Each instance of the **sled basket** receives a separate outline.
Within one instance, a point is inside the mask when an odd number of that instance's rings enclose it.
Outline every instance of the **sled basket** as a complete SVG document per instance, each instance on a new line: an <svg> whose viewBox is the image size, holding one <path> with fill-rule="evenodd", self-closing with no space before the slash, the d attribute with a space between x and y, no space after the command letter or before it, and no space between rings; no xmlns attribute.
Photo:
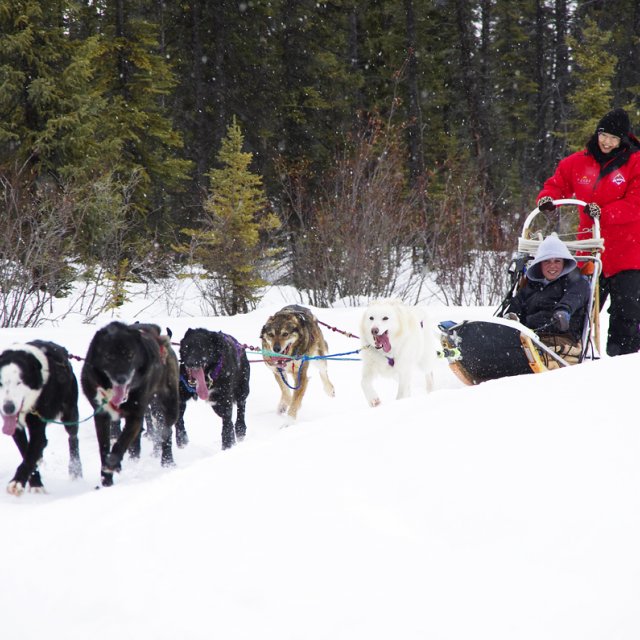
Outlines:
<svg viewBox="0 0 640 640"><path fill-rule="evenodd" d="M518 288L521 278L545 236L543 232L533 230L534 222L542 214L537 207L528 215L518 242L518 251L510 266L511 284L505 298L494 314L494 319L457 322L446 321L439 324L443 353L456 376L466 384L473 385L490 380L512 376L542 372L571 365L541 341L534 332L518 322L501 317ZM579 263L583 276L589 281L590 293L581 342L582 350L578 358L578 362L599 357L599 321L598 282L601 271L600 255L604 247L603 241L600 237L599 221L595 219L590 238L563 239L569 250ZM586 205L583 201L571 199L554 200L557 210L551 215L556 216L556 228L560 221L560 207L567 205Z"/></svg>

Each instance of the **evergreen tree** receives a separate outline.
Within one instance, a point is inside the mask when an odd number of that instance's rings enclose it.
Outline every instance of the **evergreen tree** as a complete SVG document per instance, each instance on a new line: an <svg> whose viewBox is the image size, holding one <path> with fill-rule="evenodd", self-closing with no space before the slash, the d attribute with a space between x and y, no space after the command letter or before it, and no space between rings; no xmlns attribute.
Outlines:
<svg viewBox="0 0 640 640"><path fill-rule="evenodd" d="M27 0L0 0L0 115L0 167L20 173L22 179L48 183L76 197L77 225L81 231L77 248L86 263L104 259L103 248L94 240L110 236L109 226L129 229L125 243L132 267L137 268L151 256L148 230L139 224L141 219L157 228L171 216L171 193L179 188L189 163L179 157L180 137L164 114L162 99L172 88L173 77L161 56L153 24L140 19L141 2L129 3L126 12L122 0L80 6L70 0L48 3ZM26 163L33 168L29 173L21 169ZM116 208L102 209L106 201ZM159 219L150 221L150 211ZM123 200L122 184L127 192Z"/></svg>
<svg viewBox="0 0 640 640"><path fill-rule="evenodd" d="M345 10L342 2L316 2L312 0L282 0L278 18L281 26L278 32L278 46L281 58L283 100L278 118L280 128L278 142L281 150L291 158L310 160L317 170L322 170L333 156L333 152L353 123L353 89L361 80L349 61L348 36L349 31L348 16L349 1Z"/></svg>
<svg viewBox="0 0 640 640"><path fill-rule="evenodd" d="M497 120L501 125L499 154L498 163L492 174L502 176L502 185L510 183L512 193L518 190L522 182L529 174L525 161L525 154L535 120L536 95L538 90L533 66L530 61L535 56L535 43L531 37L535 28L535 18L533 3L529 3L525 12L521 2L519 8L508 0L498 0L494 9L496 18L495 33L492 44L494 65L499 72L494 77L494 92Z"/></svg>
<svg viewBox="0 0 640 640"><path fill-rule="evenodd" d="M44 3L27 0L19 2L0 0L0 113L0 171L3 200L9 201L9 194L19 216L27 221L21 231L24 245L29 246L44 233L48 211L65 211L64 215L56 214L60 221L56 232L66 242L42 244L38 252L38 272L52 291L51 281L61 273L58 265L74 257L89 266L104 257L104 238L109 230L119 226L122 209L119 187L111 181L110 168L119 155L119 144L107 134L103 125L106 100L91 84L93 70L90 61L96 45L94 37L81 40L68 37L69 32L76 32L71 2ZM31 257L27 259L32 267L35 261Z"/></svg>
<svg viewBox="0 0 640 640"><path fill-rule="evenodd" d="M139 182L133 195L133 203L138 214L146 216L151 229L157 230L170 223L173 214L170 196L181 189L192 163L181 157L182 137L172 124L165 101L176 85L175 76L162 53L157 25L151 21L148 15L153 4L151 0L105 0L104 6L100 7L97 38L98 42L91 61L94 69L93 83L107 102L103 118L103 129L109 137L119 145L119 158L114 169L119 177L136 174Z"/></svg>
<svg viewBox="0 0 640 640"><path fill-rule="evenodd" d="M593 19L589 18L585 21L580 37L569 37L568 42L573 51L575 63L574 79L575 87L570 93L569 101L572 108L572 116L569 122L569 143L573 151L583 148L588 138L592 135L599 120L612 106L613 93L612 88L617 60L613 54L608 52L612 34L601 30Z"/></svg>
<svg viewBox="0 0 640 640"><path fill-rule="evenodd" d="M167 3L165 32L166 52L176 72L177 84L170 106L173 118L183 135L186 155L193 161L191 176L193 180L189 188L188 200L196 206L201 197L201 191L207 184L206 174L224 135L227 119L225 115L228 108L230 99L225 60L225 47L230 27L231 9L229 0L212 3L205 0L186 0L182 2Z"/></svg>
<svg viewBox="0 0 640 640"><path fill-rule="evenodd" d="M192 254L195 261L201 264L214 281L213 302L216 309L230 315L249 311L257 302L259 289L267 283L258 274L264 256L271 256L272 252L261 250L261 234L277 229L280 225L276 216L267 211L267 201L262 188L262 178L250 171L249 166L252 160L252 153L242 151L244 139L241 130L234 117L221 146L217 159L221 167L209 171L210 185L209 194L203 205L204 211L201 227L197 229L183 229L184 233L192 238Z"/></svg>
<svg viewBox="0 0 640 640"><path fill-rule="evenodd" d="M618 61L612 87L615 98L614 103L619 107L635 101L636 119L640 112L640 105L637 99L640 88L640 4L635 0L578 0L575 14L583 19L592 18L601 30L610 32L612 36L607 48L609 52L614 54Z"/></svg>
<svg viewBox="0 0 640 640"><path fill-rule="evenodd" d="M93 45L92 41L80 42L71 40L66 36L70 21L69 2L44 3L33 0L0 0L0 151L0 167L20 167L26 163L33 167L32 175L36 177L87 174L99 162L108 161L108 149L113 143L101 133L101 119L105 103L101 96L90 88L91 69L87 56Z"/></svg>
<svg viewBox="0 0 640 640"><path fill-rule="evenodd" d="M425 0L415 1L416 27L416 53L419 94L421 98L422 126L421 131L425 160L424 165L431 173L461 146L466 146L468 139L468 131L465 125L464 108L461 104L460 85L458 70L452 60L453 48L452 43L456 42L455 17L448 4Z"/></svg>
<svg viewBox="0 0 640 640"><path fill-rule="evenodd" d="M257 175L264 176L265 192L293 228L313 230L315 211L339 148L348 148L363 130L371 137L379 120L406 132L395 150L403 160L408 185L420 185L422 197L412 201L412 221L425 227L428 241L436 235L430 229L446 190L465 188L468 175L475 175L473 212L489 248L509 220L490 215L520 207L570 144L577 148L592 131L596 119L611 106L633 107L640 83L640 4L634 0L253 0L249 2L193 0L0 0L0 169L24 198L56 188L74 212L78 245L67 244L70 254L82 247L82 260L121 274L121 266L138 273L177 228L194 228L216 152L227 135L228 114L236 113ZM293 178L306 204L293 207L285 196Z"/></svg>

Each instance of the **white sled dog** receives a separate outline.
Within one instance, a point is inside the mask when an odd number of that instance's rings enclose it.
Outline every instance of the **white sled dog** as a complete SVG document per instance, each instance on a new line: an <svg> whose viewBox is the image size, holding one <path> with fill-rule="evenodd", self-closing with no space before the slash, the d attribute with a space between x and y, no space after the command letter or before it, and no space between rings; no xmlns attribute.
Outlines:
<svg viewBox="0 0 640 640"><path fill-rule="evenodd" d="M426 388L428 392L433 390L433 372L437 356L437 346L429 324L426 309L419 307L411 307L395 299L380 299L372 302L363 313L360 326L362 346L361 355L363 365L361 385L368 403L373 407L378 406L381 401L373 386L373 379L380 375L396 378L398 382L397 399L409 397L411 392L411 378L415 367L421 369L426 377Z"/></svg>

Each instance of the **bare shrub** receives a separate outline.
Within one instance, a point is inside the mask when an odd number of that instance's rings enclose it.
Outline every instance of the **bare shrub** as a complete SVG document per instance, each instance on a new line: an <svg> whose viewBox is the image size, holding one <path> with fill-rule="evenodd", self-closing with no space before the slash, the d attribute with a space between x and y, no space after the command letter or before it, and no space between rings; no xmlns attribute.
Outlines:
<svg viewBox="0 0 640 640"><path fill-rule="evenodd" d="M0 327L36 326L51 303L53 297L64 295L75 278L75 271L67 259L75 242L77 228L72 202L65 194L46 181L33 182L25 179L25 172L15 171L0 174L0 196L2 203L0 210L0 290Z"/></svg>
<svg viewBox="0 0 640 640"><path fill-rule="evenodd" d="M131 230L141 223L131 211L131 194L137 179L134 174L125 182L117 180L109 172L83 183L33 176L26 166L0 172L0 223L3 233L0 237L0 326L36 326L45 315L53 311L53 298L75 295L76 299L69 301L69 313L79 313L90 318L105 310L106 305L116 306L126 298L125 282L133 267L144 268L152 252L131 248ZM72 284L79 281L85 286L73 291ZM132 255L141 255L139 260L130 260Z"/></svg>
<svg viewBox="0 0 640 640"><path fill-rule="evenodd" d="M403 154L395 131L381 129L378 123L370 123L370 127L355 137L336 160L334 171L321 181L319 187L311 189L304 173L288 172L285 186L288 197L290 244L289 281L306 296L309 303L318 306L327 306L341 298L356 304L359 297L407 296L424 276L423 272L411 268L410 257L415 244L422 241L422 231L416 223L420 200L420 192L408 188L403 163Z"/></svg>
<svg viewBox="0 0 640 640"><path fill-rule="evenodd" d="M466 171L464 165L459 164L446 168L433 183L427 202L428 212L424 229L424 244L426 248L428 267L434 275L433 279L436 289L430 292L447 305L497 305L503 297L508 286L508 269L512 254L517 244L518 231L515 227L519 220L515 217L497 217L495 204L489 200L473 173Z"/></svg>

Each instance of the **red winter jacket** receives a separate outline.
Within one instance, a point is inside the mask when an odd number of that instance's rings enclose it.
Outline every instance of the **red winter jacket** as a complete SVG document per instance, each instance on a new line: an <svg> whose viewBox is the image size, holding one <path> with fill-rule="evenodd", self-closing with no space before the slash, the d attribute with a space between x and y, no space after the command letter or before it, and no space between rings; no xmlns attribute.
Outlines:
<svg viewBox="0 0 640 640"><path fill-rule="evenodd" d="M601 235L604 240L604 250L602 256L604 277L609 277L625 270L640 269L640 152L633 152L626 163L599 179L600 166L593 156L585 150L573 154L560 161L554 175L545 182L537 200L544 196L549 196L554 199L567 198L576 198L588 203L595 202L601 207ZM579 230L590 230L592 226L591 218L580 207Z"/></svg>

